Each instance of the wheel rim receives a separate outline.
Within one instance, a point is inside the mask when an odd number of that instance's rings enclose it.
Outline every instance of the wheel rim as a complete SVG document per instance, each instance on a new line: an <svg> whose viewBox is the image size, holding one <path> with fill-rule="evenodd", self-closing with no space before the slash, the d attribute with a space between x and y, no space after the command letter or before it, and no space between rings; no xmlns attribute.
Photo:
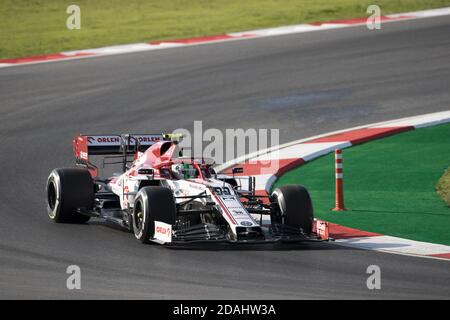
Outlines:
<svg viewBox="0 0 450 320"><path fill-rule="evenodd" d="M55 216L55 210L57 199L57 191L54 183L53 181L49 183L47 194L47 202L50 209L48 214L51 219L52 217L52 220Z"/></svg>
<svg viewBox="0 0 450 320"><path fill-rule="evenodd" d="M283 215L281 207L279 204L278 194L276 191L271 195L273 202L275 202L278 206L278 212L276 212L275 216L274 216L277 221L276 222L283 224L285 223L285 219Z"/></svg>
<svg viewBox="0 0 450 320"><path fill-rule="evenodd" d="M136 203L136 207L134 216L133 221L135 228L135 230L138 231L134 233L138 234L141 233L143 226L144 221L144 217L141 203L140 202Z"/></svg>

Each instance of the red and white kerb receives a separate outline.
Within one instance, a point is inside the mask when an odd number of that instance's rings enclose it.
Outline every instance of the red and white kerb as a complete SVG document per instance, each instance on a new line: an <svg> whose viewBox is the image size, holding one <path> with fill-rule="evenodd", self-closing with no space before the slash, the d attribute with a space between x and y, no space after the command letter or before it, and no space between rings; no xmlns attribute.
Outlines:
<svg viewBox="0 0 450 320"><path fill-rule="evenodd" d="M336 199L335 208L331 209L334 211L342 211L346 210L344 204L343 178L343 163L342 150L340 149L336 149L335 152L335 167L336 189Z"/></svg>

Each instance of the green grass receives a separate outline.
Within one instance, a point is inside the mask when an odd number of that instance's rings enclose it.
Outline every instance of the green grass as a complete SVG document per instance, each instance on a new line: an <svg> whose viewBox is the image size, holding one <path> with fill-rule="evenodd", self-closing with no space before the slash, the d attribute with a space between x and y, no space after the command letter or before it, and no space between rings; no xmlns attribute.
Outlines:
<svg viewBox="0 0 450 320"><path fill-rule="evenodd" d="M380 6L383 14L449 6L450 0L333 0L197 0L97 0L93 1L83 0L74 1L56 0L0 0L0 58L7 58L52 53L68 50L88 48L117 44L218 34L229 32L317 21L366 16L367 5L376 4ZM71 4L78 4L81 9L81 30L66 30L66 8Z"/></svg>
<svg viewBox="0 0 450 320"><path fill-rule="evenodd" d="M436 189L438 193L445 202L450 206L450 166L445 172L441 178L439 180Z"/></svg>
<svg viewBox="0 0 450 320"><path fill-rule="evenodd" d="M304 184L310 191L317 216L328 221L363 230L417 240L450 245L450 208L439 196L436 191L436 184L450 163L450 123L439 126L415 130L350 148L344 150L344 175L345 205L350 210L343 212L334 212L330 210L334 205L334 154L324 156L285 174L277 181L276 186L292 183Z"/></svg>

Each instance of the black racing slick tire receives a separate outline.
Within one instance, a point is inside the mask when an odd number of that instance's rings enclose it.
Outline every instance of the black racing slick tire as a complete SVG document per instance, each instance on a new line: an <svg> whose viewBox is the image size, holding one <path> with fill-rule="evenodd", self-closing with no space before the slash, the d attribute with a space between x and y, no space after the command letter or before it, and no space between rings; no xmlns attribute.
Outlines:
<svg viewBox="0 0 450 320"><path fill-rule="evenodd" d="M300 185L284 185L274 190L271 196L272 200L277 202L281 215L282 215L284 224L295 228L301 228L305 234L310 234L312 231L314 215L312 202L309 193L305 187Z"/></svg>
<svg viewBox="0 0 450 320"><path fill-rule="evenodd" d="M84 223L88 221L90 217L77 212L78 207L91 210L94 204L94 182L88 170L81 168L61 168L59 169L54 169L50 174L47 181L47 212L50 219L57 223Z"/></svg>
<svg viewBox="0 0 450 320"><path fill-rule="evenodd" d="M155 221L158 221L172 225L175 224L176 218L176 204L171 190L167 188L159 186L147 186L140 189L135 198L133 213L133 220L132 218L134 233L136 238L143 243L149 243L154 236Z"/></svg>

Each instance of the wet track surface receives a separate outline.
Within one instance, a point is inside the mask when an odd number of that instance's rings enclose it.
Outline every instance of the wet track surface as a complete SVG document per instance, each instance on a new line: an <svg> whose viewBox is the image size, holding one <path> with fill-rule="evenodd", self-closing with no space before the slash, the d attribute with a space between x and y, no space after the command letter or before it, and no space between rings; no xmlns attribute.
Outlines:
<svg viewBox="0 0 450 320"><path fill-rule="evenodd" d="M0 69L0 161L2 168L0 187L0 298L215 298L249 299L338 298L450 298L450 262L350 249L327 243L286 246L227 247L217 246L188 250L179 250L138 243L132 235L94 222L84 225L56 225L46 217L44 188L47 176L53 167L73 166L71 138L79 133L166 132L176 128L192 128L193 120L203 120L203 128L280 128L281 142L368 123L450 109L450 17L383 24L382 30L373 32L361 27L165 50L132 54ZM82 289L74 292L66 289L66 267L72 264L80 265L82 272ZM382 274L382 289L374 292L366 288L366 267L373 264L380 265Z"/></svg>

